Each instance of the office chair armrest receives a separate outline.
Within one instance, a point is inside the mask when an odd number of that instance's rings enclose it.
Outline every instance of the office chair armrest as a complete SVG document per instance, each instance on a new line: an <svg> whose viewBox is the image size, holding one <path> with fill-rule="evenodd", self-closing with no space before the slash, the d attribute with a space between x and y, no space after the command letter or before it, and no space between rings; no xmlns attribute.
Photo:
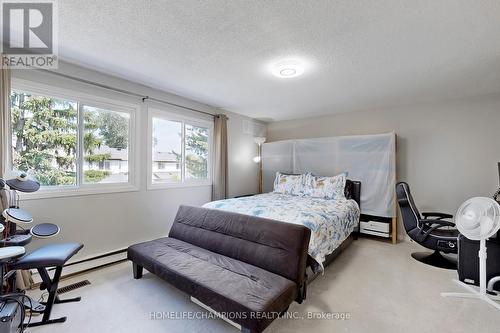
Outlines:
<svg viewBox="0 0 500 333"><path fill-rule="evenodd" d="M443 227L446 226L455 227L455 224L452 222L446 221L439 219L420 219L419 222L423 224L427 224L430 225L435 224Z"/></svg>
<svg viewBox="0 0 500 333"><path fill-rule="evenodd" d="M446 219L453 218L453 215L445 213L435 212L425 212L421 214L423 215L425 219L428 219L430 217L438 217L438 219Z"/></svg>
<svg viewBox="0 0 500 333"><path fill-rule="evenodd" d="M445 227L454 227L455 225L456 224L447 221L437 220L421 219L420 222L424 224L428 224L430 228L425 231L421 229L419 233L416 237L419 242L423 242L432 232L438 229Z"/></svg>

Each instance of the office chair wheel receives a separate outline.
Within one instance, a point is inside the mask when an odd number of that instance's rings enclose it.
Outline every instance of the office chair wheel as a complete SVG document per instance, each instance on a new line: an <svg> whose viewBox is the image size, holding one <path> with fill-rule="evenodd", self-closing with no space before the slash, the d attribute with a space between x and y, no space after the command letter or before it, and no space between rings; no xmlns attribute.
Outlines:
<svg viewBox="0 0 500 333"><path fill-rule="evenodd" d="M443 255L438 251L431 252L433 253L427 252L418 252L412 253L412 257L418 261L423 263L429 265L440 268L453 270L457 270L457 260Z"/></svg>

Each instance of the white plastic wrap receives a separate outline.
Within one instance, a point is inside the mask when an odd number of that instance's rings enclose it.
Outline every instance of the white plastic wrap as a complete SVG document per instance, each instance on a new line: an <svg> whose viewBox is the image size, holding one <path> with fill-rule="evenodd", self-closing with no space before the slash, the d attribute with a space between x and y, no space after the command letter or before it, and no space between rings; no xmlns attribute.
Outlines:
<svg viewBox="0 0 500 333"><path fill-rule="evenodd" d="M353 136L346 136L282 141L265 143L262 150L264 192L272 191L274 178L277 171L292 173L300 173L311 172L316 175L331 176L344 172L348 172L348 179L361 181L361 210L363 214L387 217L395 217L395 186L396 178L395 153L396 137L394 132L388 134Z"/></svg>
<svg viewBox="0 0 500 333"><path fill-rule="evenodd" d="M275 175L277 171L288 173L293 173L293 141L278 141L280 142L266 143L262 144L262 158L263 180L263 192L269 192L273 191L273 184L275 179Z"/></svg>

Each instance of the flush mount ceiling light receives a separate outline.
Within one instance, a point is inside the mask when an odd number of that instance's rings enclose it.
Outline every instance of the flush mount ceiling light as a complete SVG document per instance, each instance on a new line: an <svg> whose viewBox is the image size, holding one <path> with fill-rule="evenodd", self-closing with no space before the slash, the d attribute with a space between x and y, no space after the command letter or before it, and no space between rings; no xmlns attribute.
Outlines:
<svg viewBox="0 0 500 333"><path fill-rule="evenodd" d="M271 70L273 75L279 78L294 78L299 76L303 74L305 69L305 65L300 61L296 59L287 59L278 62L272 65Z"/></svg>

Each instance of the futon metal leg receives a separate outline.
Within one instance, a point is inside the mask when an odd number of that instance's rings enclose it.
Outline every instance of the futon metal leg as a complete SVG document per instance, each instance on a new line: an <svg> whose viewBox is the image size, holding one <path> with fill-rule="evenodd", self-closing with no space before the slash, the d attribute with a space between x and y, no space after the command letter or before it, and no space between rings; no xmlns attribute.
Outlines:
<svg viewBox="0 0 500 333"><path fill-rule="evenodd" d="M143 267L138 265L139 264L133 263L133 275L135 279L139 279L142 278L143 274Z"/></svg>

